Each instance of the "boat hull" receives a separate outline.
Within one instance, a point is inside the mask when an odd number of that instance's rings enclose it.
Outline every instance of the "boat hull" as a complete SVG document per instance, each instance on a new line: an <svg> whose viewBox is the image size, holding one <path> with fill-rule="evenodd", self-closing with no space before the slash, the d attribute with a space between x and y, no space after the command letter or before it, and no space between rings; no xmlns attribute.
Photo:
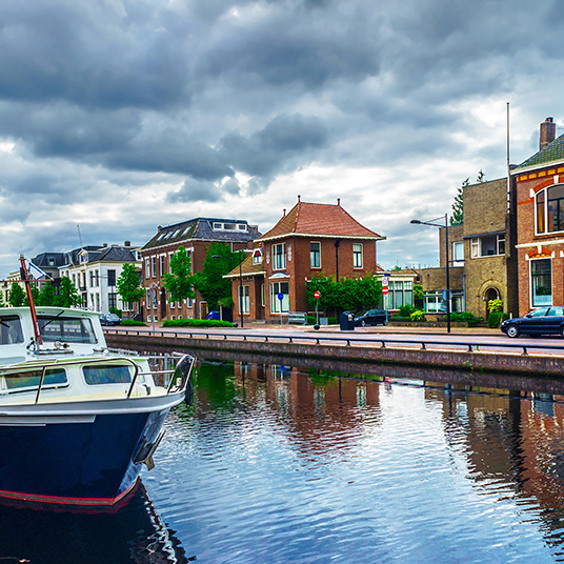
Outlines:
<svg viewBox="0 0 564 564"><path fill-rule="evenodd" d="M150 458L161 437L160 432L172 402L170 395L165 401L156 399L126 402L98 402L95 410L88 404L65 405L64 415L51 405L47 410L40 405L8 413L0 407L0 498L30 502L85 506L113 506L134 489L144 461Z"/></svg>

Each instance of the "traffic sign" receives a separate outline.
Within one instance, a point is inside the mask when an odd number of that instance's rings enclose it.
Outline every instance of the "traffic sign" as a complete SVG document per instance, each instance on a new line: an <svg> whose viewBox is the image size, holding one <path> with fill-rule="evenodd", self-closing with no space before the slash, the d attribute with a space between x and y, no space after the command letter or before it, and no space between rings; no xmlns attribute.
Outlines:
<svg viewBox="0 0 564 564"><path fill-rule="evenodd" d="M319 299L320 297L320 293L319 291L315 291L314 293L314 297L315 299Z"/></svg>
<svg viewBox="0 0 564 564"><path fill-rule="evenodd" d="M382 290L383 295L387 295L389 293L389 289L386 285L386 287L383 287Z"/></svg>
<svg viewBox="0 0 564 564"><path fill-rule="evenodd" d="M388 277L383 277L381 283L383 288L387 288L389 286L389 282Z"/></svg>
<svg viewBox="0 0 564 564"><path fill-rule="evenodd" d="M279 292L277 296L280 301L282 301L284 298L284 294L281 292Z"/></svg>

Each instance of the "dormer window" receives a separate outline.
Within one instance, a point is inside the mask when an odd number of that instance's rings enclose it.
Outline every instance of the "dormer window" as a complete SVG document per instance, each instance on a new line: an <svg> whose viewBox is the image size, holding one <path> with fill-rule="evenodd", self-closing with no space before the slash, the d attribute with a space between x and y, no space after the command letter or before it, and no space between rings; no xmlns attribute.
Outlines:
<svg viewBox="0 0 564 564"><path fill-rule="evenodd" d="M260 249L256 249L253 254L253 264L262 264L263 260L262 250Z"/></svg>

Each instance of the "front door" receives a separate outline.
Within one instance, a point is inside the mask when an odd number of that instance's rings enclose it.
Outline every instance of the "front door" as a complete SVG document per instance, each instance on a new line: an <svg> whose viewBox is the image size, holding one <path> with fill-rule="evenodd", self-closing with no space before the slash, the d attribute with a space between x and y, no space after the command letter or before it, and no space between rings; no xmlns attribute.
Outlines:
<svg viewBox="0 0 564 564"><path fill-rule="evenodd" d="M200 302L200 319L205 319L208 313L208 307L207 302Z"/></svg>

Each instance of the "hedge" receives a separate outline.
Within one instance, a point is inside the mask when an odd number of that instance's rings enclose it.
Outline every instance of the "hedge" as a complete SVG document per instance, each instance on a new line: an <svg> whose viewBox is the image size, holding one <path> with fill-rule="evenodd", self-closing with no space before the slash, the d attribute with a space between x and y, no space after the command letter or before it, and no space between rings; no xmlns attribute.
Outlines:
<svg viewBox="0 0 564 564"><path fill-rule="evenodd" d="M234 323L230 322L217 320L197 319L177 319L175 320L167 320L163 321L162 326L165 327L229 327L235 327Z"/></svg>

